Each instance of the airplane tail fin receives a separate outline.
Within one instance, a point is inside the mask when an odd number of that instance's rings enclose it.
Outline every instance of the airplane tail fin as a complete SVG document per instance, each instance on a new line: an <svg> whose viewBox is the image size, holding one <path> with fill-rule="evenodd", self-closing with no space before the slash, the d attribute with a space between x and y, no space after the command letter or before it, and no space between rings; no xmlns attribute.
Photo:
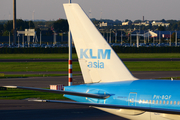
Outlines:
<svg viewBox="0 0 180 120"><path fill-rule="evenodd" d="M84 80L85 83L110 82L119 81L137 80L130 72L123 63L114 51L106 41L101 34L94 25L81 8L78 4L74 3L67 3L69 4L64 4L64 7L66 15L70 28L78 57L79 62L82 73Z"/></svg>

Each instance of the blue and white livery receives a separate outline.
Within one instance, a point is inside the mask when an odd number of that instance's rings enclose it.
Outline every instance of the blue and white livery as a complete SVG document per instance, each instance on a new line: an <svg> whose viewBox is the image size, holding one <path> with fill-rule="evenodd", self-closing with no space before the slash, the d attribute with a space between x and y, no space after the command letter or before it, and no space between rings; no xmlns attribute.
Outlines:
<svg viewBox="0 0 180 120"><path fill-rule="evenodd" d="M50 92L56 93L65 94L64 96L73 100L77 102L60 101L52 100L35 100L41 102L52 102L70 104L74 104L87 105L110 113L130 119L135 120L180 120L180 81L160 80L147 80L145 79L141 80L133 76L120 59L114 51L99 32L94 25L81 8L78 4L73 3L69 4L64 4L65 11L71 31L77 54L85 84L80 85L68 86L65 87L64 91L51 90L36 88L13 86L7 86L5 87L28 89Z"/></svg>

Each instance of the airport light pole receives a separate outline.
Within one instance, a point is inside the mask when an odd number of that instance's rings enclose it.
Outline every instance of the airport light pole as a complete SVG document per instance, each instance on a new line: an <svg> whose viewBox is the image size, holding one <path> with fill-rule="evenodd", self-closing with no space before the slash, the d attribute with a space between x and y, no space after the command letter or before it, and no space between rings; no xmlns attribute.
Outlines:
<svg viewBox="0 0 180 120"><path fill-rule="evenodd" d="M148 44L149 42L149 29L148 31Z"/></svg>
<svg viewBox="0 0 180 120"><path fill-rule="evenodd" d="M175 31L175 47L177 47L177 31Z"/></svg>
<svg viewBox="0 0 180 120"><path fill-rule="evenodd" d="M117 31L116 29L115 38L115 43L117 43Z"/></svg>
<svg viewBox="0 0 180 120"><path fill-rule="evenodd" d="M136 43L137 41L136 45L137 43L137 48L139 48L139 33L137 31L137 40Z"/></svg>
<svg viewBox="0 0 180 120"><path fill-rule="evenodd" d="M18 33L18 49L20 47L19 44L19 39L20 35Z"/></svg>
<svg viewBox="0 0 180 120"><path fill-rule="evenodd" d="M41 34L41 30L40 33L40 47L41 45L41 39L42 35Z"/></svg>
<svg viewBox="0 0 180 120"><path fill-rule="evenodd" d="M69 28L68 38L69 50L69 54L68 67L68 85L71 86L72 84L72 37L70 27ZM69 0L69 3L71 3L71 0Z"/></svg>
<svg viewBox="0 0 180 120"><path fill-rule="evenodd" d="M153 47L155 43L154 37L155 38L153 35Z"/></svg>
<svg viewBox="0 0 180 120"><path fill-rule="evenodd" d="M107 31L107 43L108 41L108 29Z"/></svg>
<svg viewBox="0 0 180 120"><path fill-rule="evenodd" d="M122 29L121 31L121 46L123 43L123 41L122 38L123 40L122 35Z"/></svg>
<svg viewBox="0 0 180 120"><path fill-rule="evenodd" d="M13 43L16 44L16 35L17 37L16 32L16 0L13 0Z"/></svg>
<svg viewBox="0 0 180 120"><path fill-rule="evenodd" d="M144 44L146 44L145 37L145 30L144 33Z"/></svg>
<svg viewBox="0 0 180 120"><path fill-rule="evenodd" d="M110 31L110 36L109 43L111 43L111 28Z"/></svg>
<svg viewBox="0 0 180 120"><path fill-rule="evenodd" d="M9 48L10 46L10 30L9 32Z"/></svg>
<svg viewBox="0 0 180 120"><path fill-rule="evenodd" d="M130 47L132 44L131 32L130 33Z"/></svg>
<svg viewBox="0 0 180 120"><path fill-rule="evenodd" d="M171 31L170 34L170 41L169 46L171 46Z"/></svg>
<svg viewBox="0 0 180 120"><path fill-rule="evenodd" d="M161 43L161 32L159 30L159 46Z"/></svg>
<svg viewBox="0 0 180 120"><path fill-rule="evenodd" d="M23 49L25 47L24 38L24 33L22 36L23 45Z"/></svg>

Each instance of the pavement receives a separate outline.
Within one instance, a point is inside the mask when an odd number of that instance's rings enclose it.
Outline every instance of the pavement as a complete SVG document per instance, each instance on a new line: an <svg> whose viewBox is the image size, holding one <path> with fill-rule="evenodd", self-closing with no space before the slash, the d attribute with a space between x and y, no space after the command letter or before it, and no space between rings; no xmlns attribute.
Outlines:
<svg viewBox="0 0 180 120"><path fill-rule="evenodd" d="M96 120L102 119L107 120L111 119L116 120L127 120L124 118L122 118L100 110L98 110L94 108L89 108L88 106L70 105L66 104L50 103L45 103L29 102L25 100L0 100L0 120L93 120L91 119ZM20 78L14 78L0 79L0 86L9 85L27 86L32 87L40 87L44 88L45 87L49 87L50 84L62 84L67 85L67 76L63 76L59 77L40 77ZM84 83L82 77L83 76L74 76L73 79L73 84L82 84Z"/></svg>
<svg viewBox="0 0 180 120"><path fill-rule="evenodd" d="M64 104L52 103L42 103L30 102L22 100L0 100L0 119L3 120L102 120L100 119L109 120L127 120L127 119L119 117L103 111L85 106L73 105Z"/></svg>
<svg viewBox="0 0 180 120"><path fill-rule="evenodd" d="M86 106L72 105L65 104L51 103L45 103L29 102L25 100L0 100L0 120L98 120L102 119L107 120L128 120L120 117L94 108L90 108ZM32 87L39 87L43 88L45 87L49 87L50 84L62 84L67 85L67 80L68 80L67 76L63 76L59 77L41 77L19 78L10 78L0 79L0 86L9 85L27 86ZM180 71L155 71L151 72L145 71L143 72L132 72L134 76L138 77L139 78L147 79L163 77L173 77L178 76L180 75ZM73 84L84 84L82 76L73 76Z"/></svg>

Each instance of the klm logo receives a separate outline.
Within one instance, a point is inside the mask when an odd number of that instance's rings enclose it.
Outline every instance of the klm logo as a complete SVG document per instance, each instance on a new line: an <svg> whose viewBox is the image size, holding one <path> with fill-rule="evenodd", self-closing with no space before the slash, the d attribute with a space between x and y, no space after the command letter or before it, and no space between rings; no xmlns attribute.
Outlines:
<svg viewBox="0 0 180 120"><path fill-rule="evenodd" d="M98 68L103 69L104 67L104 62L99 61L102 59L110 59L111 55L111 49L107 49L103 50L104 49L98 49L97 52L93 52L93 49L80 49L80 58L83 59L81 58L92 59L97 59L97 61L95 62L90 62L92 61L88 62L88 67L91 68ZM97 54L92 54L95 53Z"/></svg>
<svg viewBox="0 0 180 120"><path fill-rule="evenodd" d="M97 50L97 54L95 55L93 55L93 49L84 49L86 50L80 49L80 58L93 59L110 59L111 53L111 49L105 49L104 53L103 50L104 49L99 49Z"/></svg>

